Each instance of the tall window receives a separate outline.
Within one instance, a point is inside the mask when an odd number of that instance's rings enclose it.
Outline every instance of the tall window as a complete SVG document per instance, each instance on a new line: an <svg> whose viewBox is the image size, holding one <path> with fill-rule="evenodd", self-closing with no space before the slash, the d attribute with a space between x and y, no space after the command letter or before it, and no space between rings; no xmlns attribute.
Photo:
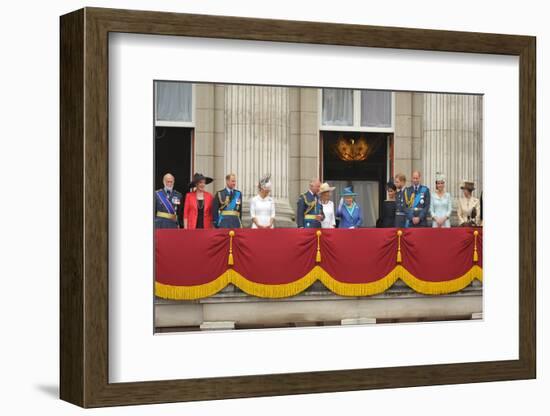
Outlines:
<svg viewBox="0 0 550 416"><path fill-rule="evenodd" d="M155 113L155 124L158 126L175 126L188 127L193 126L194 121L193 96L193 83L179 82L157 81L155 84L156 104Z"/></svg>
<svg viewBox="0 0 550 416"><path fill-rule="evenodd" d="M353 126L353 90L343 89L323 89L323 105L322 110L323 124L338 126Z"/></svg>
<svg viewBox="0 0 550 416"><path fill-rule="evenodd" d="M392 93L387 91L374 91L365 90L361 91L361 126L366 127L392 127Z"/></svg>
<svg viewBox="0 0 550 416"><path fill-rule="evenodd" d="M358 90L326 88L322 89L321 112L321 128L328 130L343 130L366 131L393 132L394 128L393 115L393 93L390 91Z"/></svg>

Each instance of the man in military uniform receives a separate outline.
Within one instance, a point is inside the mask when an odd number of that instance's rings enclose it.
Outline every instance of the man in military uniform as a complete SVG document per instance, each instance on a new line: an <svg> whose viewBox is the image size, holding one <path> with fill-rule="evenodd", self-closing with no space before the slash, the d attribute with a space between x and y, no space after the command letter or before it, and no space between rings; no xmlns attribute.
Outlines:
<svg viewBox="0 0 550 416"><path fill-rule="evenodd" d="M172 174L168 173L164 175L163 180L164 188L155 191L155 216L154 220L155 228L181 228L181 207L183 199L183 195L174 189L175 178Z"/></svg>
<svg viewBox="0 0 550 416"><path fill-rule="evenodd" d="M297 202L297 214L296 219L298 228L321 228L321 222L324 218L323 209L318 197L318 193L320 189L321 183L318 179L313 179L310 183L308 191L300 195Z"/></svg>
<svg viewBox="0 0 550 416"><path fill-rule="evenodd" d="M418 171L413 171L411 179L412 185L406 188L404 192L404 197L406 208L406 218L405 227L409 228L426 227L428 226L427 219L430 207L430 193L429 188L421 184L421 173Z"/></svg>
<svg viewBox="0 0 550 416"><path fill-rule="evenodd" d="M213 222L215 228L242 228L242 193L236 189L236 176L234 173L230 173L225 177L226 181L226 187L215 194L213 204Z"/></svg>
<svg viewBox="0 0 550 416"><path fill-rule="evenodd" d="M404 228L406 220L406 208L404 196L404 191L406 183L406 176L402 173L397 173L394 178L394 183L396 187L396 202L395 223L394 227L400 228Z"/></svg>

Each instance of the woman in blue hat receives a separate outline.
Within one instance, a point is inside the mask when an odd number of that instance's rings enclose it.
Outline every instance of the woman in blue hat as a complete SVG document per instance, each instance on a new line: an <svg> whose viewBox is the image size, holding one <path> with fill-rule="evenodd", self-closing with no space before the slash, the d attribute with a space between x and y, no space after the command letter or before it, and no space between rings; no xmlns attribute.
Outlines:
<svg viewBox="0 0 550 416"><path fill-rule="evenodd" d="M344 188L341 197L340 203L338 207L337 214L340 218L340 220L338 228L345 228L349 229L358 228L362 225L363 221L362 213L361 209L355 200L356 193L353 192L352 185Z"/></svg>

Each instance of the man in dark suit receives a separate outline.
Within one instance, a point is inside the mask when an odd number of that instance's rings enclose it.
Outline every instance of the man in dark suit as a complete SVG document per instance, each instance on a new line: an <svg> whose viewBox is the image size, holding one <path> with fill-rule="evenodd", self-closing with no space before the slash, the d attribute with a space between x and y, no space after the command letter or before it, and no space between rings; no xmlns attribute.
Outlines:
<svg viewBox="0 0 550 416"><path fill-rule="evenodd" d="M428 187L421 184L421 173L418 171L414 171L411 178L412 185L406 188L404 192L404 196L406 207L406 217L405 227L409 228L424 227L428 227L427 218L430 207L430 192Z"/></svg>
<svg viewBox="0 0 550 416"><path fill-rule="evenodd" d="M297 212L296 219L298 228L321 228L321 222L324 218L323 209L318 197L318 193L320 189L321 183L318 179L313 179L309 185L309 190L299 196L297 203Z"/></svg>
<svg viewBox="0 0 550 416"><path fill-rule="evenodd" d="M155 203L155 216L154 220L155 228L181 228L181 207L183 199L183 195L174 188L175 179L173 175L169 173L164 175L163 180L164 187L155 191L154 201Z"/></svg>
<svg viewBox="0 0 550 416"><path fill-rule="evenodd" d="M236 189L236 176L233 172L226 176L226 187L215 193L213 203L213 222L215 228L242 228L242 193Z"/></svg>
<svg viewBox="0 0 550 416"><path fill-rule="evenodd" d="M406 219L406 208L404 195L406 182L406 177L403 173L399 173L395 175L394 181L396 188L396 211L394 227L401 228L405 227Z"/></svg>

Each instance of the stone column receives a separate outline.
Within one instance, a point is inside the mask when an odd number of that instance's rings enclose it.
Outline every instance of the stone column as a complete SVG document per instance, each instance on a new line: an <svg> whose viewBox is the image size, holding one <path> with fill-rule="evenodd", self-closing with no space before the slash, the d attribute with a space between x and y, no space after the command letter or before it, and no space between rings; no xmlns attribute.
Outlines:
<svg viewBox="0 0 550 416"><path fill-rule="evenodd" d="M413 151L412 146L413 140L412 123L413 125L412 106L412 93L408 92L395 92L395 123L394 146L394 174L403 173L407 178L407 182L410 183L411 172L413 169Z"/></svg>
<svg viewBox="0 0 550 416"><path fill-rule="evenodd" d="M300 150L301 144L301 129L300 88L290 88L290 130L291 134L290 138L289 157L289 199L291 207L295 210L296 208L296 202L301 192L301 174L300 176L301 156Z"/></svg>
<svg viewBox="0 0 550 416"><path fill-rule="evenodd" d="M227 174L225 168L225 92L226 86L221 84L216 84L214 87L214 170L213 177L214 181L213 186L214 191L221 189L225 186L225 175Z"/></svg>
<svg viewBox="0 0 550 416"><path fill-rule="evenodd" d="M211 177L214 173L214 88L213 84L195 84L196 102L194 149L194 172L199 172ZM205 188L210 192L215 191L211 183Z"/></svg>
<svg viewBox="0 0 550 416"><path fill-rule="evenodd" d="M436 172L443 172L446 176L446 190L452 194L456 207L456 199L461 195L460 184L463 180L470 180L475 182L476 186L475 196L479 197L483 188L482 165L482 95L473 95L426 93L424 99L422 146L423 172L423 182L434 188Z"/></svg>
<svg viewBox="0 0 550 416"><path fill-rule="evenodd" d="M243 217L245 226L249 226L249 200L258 193L257 186L258 180L263 174L270 173L273 186L271 196L276 200L276 227L293 226L293 212L289 203L289 178L290 102L289 88L277 87L227 85L225 89L225 173L234 172L237 176L238 187L243 193Z"/></svg>
<svg viewBox="0 0 550 416"><path fill-rule="evenodd" d="M299 127L299 144L300 166L300 182L299 193L305 192L308 188L312 178L319 178L320 174L319 169L320 164L319 157L320 153L319 122L319 115L318 111L320 94L319 89L313 88L300 88L299 103L300 104L299 111L300 116ZM296 209L296 200L295 198L293 208Z"/></svg>
<svg viewBox="0 0 550 416"><path fill-rule="evenodd" d="M395 112L396 116L394 142L394 173L402 173L406 175L408 184L410 184L410 180L413 170L423 170L422 161L421 146L422 128L423 100L423 93L399 92L395 92L396 106Z"/></svg>

